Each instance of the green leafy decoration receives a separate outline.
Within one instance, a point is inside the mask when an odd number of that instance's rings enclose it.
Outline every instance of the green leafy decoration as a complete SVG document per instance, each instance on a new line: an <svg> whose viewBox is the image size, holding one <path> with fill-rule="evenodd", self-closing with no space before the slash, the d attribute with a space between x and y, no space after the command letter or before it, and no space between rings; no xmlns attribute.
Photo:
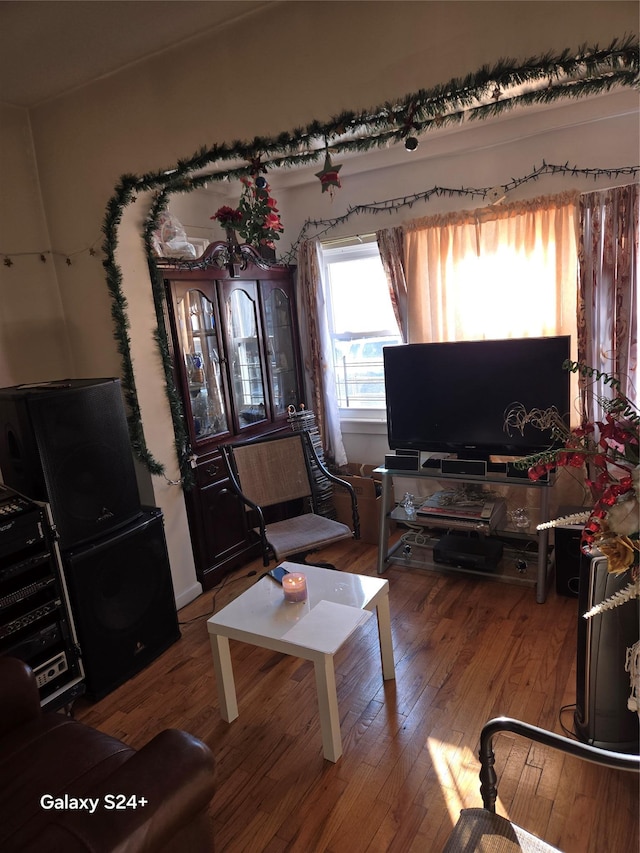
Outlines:
<svg viewBox="0 0 640 853"><path fill-rule="evenodd" d="M257 248L262 244L272 248L275 241L279 240L283 228L278 213L275 201L270 194L269 186L265 181L262 187L255 181L245 178L243 182L244 188L238 205L238 209L241 215L241 222L237 228L238 232L246 243Z"/></svg>
<svg viewBox="0 0 640 853"><path fill-rule="evenodd" d="M111 296L115 338L122 363L121 383L129 409L128 418L132 446L135 453L152 474L164 474L164 466L155 460L146 446L141 420L131 356L127 305L122 288L122 275L116 261L117 233L124 209L135 201L136 193L157 190L164 194L191 191L211 182L252 177L258 158L263 170L304 165L316 162L323 158L327 144L333 153L364 152L403 141L407 131L406 116L411 115L412 127L419 133L468 120L481 120L495 116L520 105L547 104L560 99L579 98L607 91L618 86L635 86L640 62L640 52L637 36L627 36L612 41L608 47L580 47L576 53L566 49L559 55L549 53L520 62L512 59L502 59L463 78L454 78L443 84L408 95L401 100L358 112L345 111L325 122L315 120L305 127L267 137L203 147L189 158L179 160L176 167L140 175L123 175L107 205L103 226L106 281ZM165 360L169 360L166 330L161 322L163 298L155 271L150 235L159 207L155 206L147 219L145 241L152 283L158 328L156 336L163 364L177 447L182 448L179 458L185 458L187 443L184 437L184 420ZM224 168L225 162L243 160L247 165ZM529 83L533 87L524 93L509 90ZM432 193L448 192L435 187Z"/></svg>

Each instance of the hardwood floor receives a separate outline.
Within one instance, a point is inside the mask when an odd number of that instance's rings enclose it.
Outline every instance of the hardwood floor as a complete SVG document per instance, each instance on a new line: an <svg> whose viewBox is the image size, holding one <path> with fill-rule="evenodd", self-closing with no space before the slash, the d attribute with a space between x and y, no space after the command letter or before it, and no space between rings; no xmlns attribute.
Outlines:
<svg viewBox="0 0 640 853"><path fill-rule="evenodd" d="M383 853L439 853L462 807L480 806L477 753L480 728L491 717L504 713L561 733L559 710L575 701L575 661L577 600L550 593L546 604L536 604L534 589L393 566L388 572L397 680L382 681L375 618L358 630L336 656L336 675L344 753L336 765L323 760L312 663L231 641L240 715L231 725L220 719L205 619L254 582L263 569L259 560L227 577L224 585L203 595L180 612L182 638L149 667L98 703L77 700L75 717L139 747L164 727L184 728L208 743L217 760L217 791L210 809L218 853ZM496 767L500 781L498 810L567 853L619 853L638 850L638 776L606 770L549 751L507 734L496 740ZM345 571L375 575L376 547L355 542L325 550L317 559L333 561ZM565 726L571 727L572 708L561 714Z"/></svg>

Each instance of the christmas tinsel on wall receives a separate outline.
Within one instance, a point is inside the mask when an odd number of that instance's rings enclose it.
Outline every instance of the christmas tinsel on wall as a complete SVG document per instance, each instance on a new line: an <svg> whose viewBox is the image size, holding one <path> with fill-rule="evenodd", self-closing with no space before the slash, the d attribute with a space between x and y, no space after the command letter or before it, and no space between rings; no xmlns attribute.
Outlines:
<svg viewBox="0 0 640 853"><path fill-rule="evenodd" d="M413 93L398 101L359 112L345 111L326 122L314 121L307 126L272 137L256 137L248 142L223 143L200 149L192 157L178 162L175 168L139 175L123 174L107 206L103 227L104 268L111 298L114 335L122 362L122 385L129 412L129 426L134 453L153 475L165 475L164 465L154 459L145 442L131 356L127 306L122 287L122 274L116 262L117 234L124 209L142 192L158 192L146 221L144 236L158 325L156 337L162 361L173 424L181 478L185 487L191 482L190 455L181 404L173 382L163 311L162 278L151 249L151 235L170 194L192 191L214 181L248 178L256 174L256 162L262 170L306 165L341 152L363 152L397 143L405 144L433 128L490 118L518 106L551 103L560 99L586 97L619 87L636 85L640 55L637 37L615 39L607 48L592 47L529 58L522 63L508 58L461 78ZM241 161L242 165L224 169L224 162Z"/></svg>

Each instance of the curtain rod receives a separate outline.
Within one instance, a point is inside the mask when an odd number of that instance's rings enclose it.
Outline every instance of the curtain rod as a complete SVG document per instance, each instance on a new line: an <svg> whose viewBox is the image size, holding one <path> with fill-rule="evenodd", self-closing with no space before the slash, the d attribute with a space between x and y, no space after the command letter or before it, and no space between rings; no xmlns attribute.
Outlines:
<svg viewBox="0 0 640 853"><path fill-rule="evenodd" d="M340 238L335 238L331 240L322 240L320 241L323 246L333 246L341 244L347 246L347 245L360 243L369 242L376 238L375 232L362 235L358 234Z"/></svg>
<svg viewBox="0 0 640 853"><path fill-rule="evenodd" d="M376 239L376 232L360 235L355 235L327 240L320 240L321 245L326 248L343 246L346 247L372 241ZM592 190L576 190L579 196L596 191L606 192L607 191L624 187L637 185L639 181L635 180L630 182L602 187L595 186ZM508 201L508 195L515 187L505 189L506 200ZM501 207L502 201L488 206ZM404 221L401 225L407 225Z"/></svg>
<svg viewBox="0 0 640 853"><path fill-rule="evenodd" d="M579 194L582 195L597 191L602 192L625 187L629 186L640 185L639 181L634 181L630 183L619 184L603 187L598 186L593 188L592 190L583 190L579 191Z"/></svg>

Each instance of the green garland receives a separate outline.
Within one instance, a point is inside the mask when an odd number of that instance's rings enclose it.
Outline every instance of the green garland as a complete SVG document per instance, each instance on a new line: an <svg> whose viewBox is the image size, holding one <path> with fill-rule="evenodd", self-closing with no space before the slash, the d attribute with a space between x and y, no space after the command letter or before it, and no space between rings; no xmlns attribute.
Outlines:
<svg viewBox="0 0 640 853"><path fill-rule="evenodd" d="M103 246L105 257L103 264L106 271L107 285L112 298L111 312L115 328L114 335L122 362L122 371L121 384L128 407L127 418L131 443L134 453L146 466L151 473L158 475L164 472L163 466L154 459L146 446L136 388L131 354L129 330L130 326L127 314L127 302L122 289L122 274L115 260L115 253L117 246L117 231L125 206L135 200L134 187L139 186L139 181L133 176L123 176L115 194L109 202L103 226L104 239Z"/></svg>
<svg viewBox="0 0 640 853"><path fill-rule="evenodd" d="M174 435L174 444L178 461L182 486L186 490L192 487L195 480L191 464L192 452L185 423L184 409L174 381L174 369L165 322L164 302L165 298L163 276L157 265L152 248L152 237L158 226L159 218L167 203L167 191L162 191L157 197L146 220L143 235L146 251L156 317L156 328L154 335L160 356L165 379L165 389L171 413Z"/></svg>
<svg viewBox="0 0 640 853"><path fill-rule="evenodd" d="M143 191L158 190L160 194L146 219L144 237L158 325L156 336L163 367L183 485L191 483L189 465L190 454L181 402L175 388L164 319L164 293L151 248L151 237L160 212L170 193L191 191L213 181L252 176L258 162L261 170L312 164L324 156L328 146L332 153L353 151L364 152L448 125L490 118L518 106L549 103L564 98L578 98L608 91L617 86L635 86L640 58L638 38L631 36L613 40L607 49L581 47L576 54L567 49L555 56L549 53L520 63L507 58L463 78L453 78L447 83L406 96L402 100L359 112L345 111L326 122L314 121L305 127L271 137L255 137L250 142L236 141L203 148L170 170L123 176L108 204L103 226L106 279L111 298L114 335L122 361L122 386L129 409L128 420L133 451L153 475L164 474L164 466L155 460L146 446L133 372L126 301L122 289L122 274L116 262L117 232L125 208ZM539 86L528 92L510 95L509 89L526 84ZM229 160L243 160L247 165L224 170L220 165ZM218 164L214 172L202 172L214 164Z"/></svg>

